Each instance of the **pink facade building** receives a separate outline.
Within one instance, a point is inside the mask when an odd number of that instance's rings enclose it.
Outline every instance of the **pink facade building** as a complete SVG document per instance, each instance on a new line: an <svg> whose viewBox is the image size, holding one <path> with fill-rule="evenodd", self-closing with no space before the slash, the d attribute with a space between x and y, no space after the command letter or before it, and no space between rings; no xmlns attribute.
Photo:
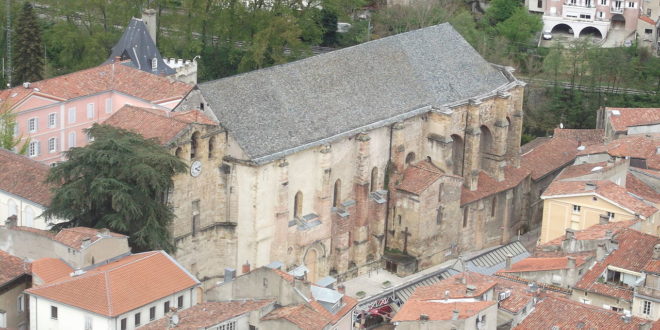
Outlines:
<svg viewBox="0 0 660 330"><path fill-rule="evenodd" d="M122 62L115 62L53 78L31 83L25 83L21 86L0 91L0 101L4 107L9 107L16 115L17 126L15 133L26 141L29 137L28 157L50 164L64 160L63 152L72 147L80 147L88 144L88 138L84 131L95 123L102 122L118 109L127 104L167 111L173 109L194 86L139 70L126 65Z"/></svg>
<svg viewBox="0 0 660 330"><path fill-rule="evenodd" d="M636 30L641 7L644 5L641 0L546 0L538 3L543 10L544 31L548 32L552 32L560 29L572 33L576 38L587 33L598 36L602 39L605 39L610 29L622 30L632 33ZM530 0L530 9L532 3L536 4L536 0Z"/></svg>

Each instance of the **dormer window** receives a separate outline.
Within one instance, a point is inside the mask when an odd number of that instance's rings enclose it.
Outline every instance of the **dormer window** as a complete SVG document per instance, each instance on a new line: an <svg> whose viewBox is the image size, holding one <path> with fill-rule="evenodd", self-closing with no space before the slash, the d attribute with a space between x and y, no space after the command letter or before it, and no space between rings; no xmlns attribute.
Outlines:
<svg viewBox="0 0 660 330"><path fill-rule="evenodd" d="M152 69L153 71L157 70L158 66L158 62L157 58L153 58L151 62Z"/></svg>

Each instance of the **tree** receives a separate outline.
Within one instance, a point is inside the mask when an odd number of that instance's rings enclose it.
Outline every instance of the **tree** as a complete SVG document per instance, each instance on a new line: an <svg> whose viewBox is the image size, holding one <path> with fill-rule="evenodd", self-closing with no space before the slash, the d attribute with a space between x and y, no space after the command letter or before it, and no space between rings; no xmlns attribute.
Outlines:
<svg viewBox="0 0 660 330"><path fill-rule="evenodd" d="M523 48L529 44L529 42L533 37L535 33L541 30L542 26L542 22L539 16L531 14L524 8L518 8L505 20L496 25L496 29L499 33L501 35L508 39L515 49Z"/></svg>
<svg viewBox="0 0 660 330"><path fill-rule="evenodd" d="M518 1L510 0L492 0L486 12L486 17L490 24L496 24L504 21L510 18L521 6L522 2Z"/></svg>
<svg viewBox="0 0 660 330"><path fill-rule="evenodd" d="M21 147L18 147L22 140L22 136L16 136L15 133L16 123L15 114L11 110L9 104L5 102L0 105L0 148L8 150L13 150L17 148L17 153L22 154L26 154L29 143L29 138L23 143Z"/></svg>
<svg viewBox="0 0 660 330"><path fill-rule="evenodd" d="M81 226L96 228L106 228L130 236L129 241L134 251L161 249L172 252L173 248L168 226L175 216L166 202L167 191L173 187L172 176L186 170L186 165L154 140L148 140L137 134L107 125L95 124L85 132L92 138L93 142L84 147L70 149L65 154L68 160L59 164L50 171L47 182L57 185L50 207L43 213L47 220L57 218L70 220L55 225L53 230L70 227Z"/></svg>
<svg viewBox="0 0 660 330"><path fill-rule="evenodd" d="M38 81L43 79L44 53L41 36L41 31L31 4L26 1L18 18L15 34L14 56L13 60L14 68L14 77L16 82L25 82Z"/></svg>

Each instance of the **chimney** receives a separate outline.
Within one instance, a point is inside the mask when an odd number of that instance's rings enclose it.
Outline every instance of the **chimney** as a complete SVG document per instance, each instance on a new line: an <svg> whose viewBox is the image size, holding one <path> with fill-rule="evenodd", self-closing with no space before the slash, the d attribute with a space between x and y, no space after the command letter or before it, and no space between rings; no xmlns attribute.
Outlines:
<svg viewBox="0 0 660 330"><path fill-rule="evenodd" d="M251 272L250 271L250 266L249 261L245 261L247 262L243 265L242 266L242 272L243 274Z"/></svg>
<svg viewBox="0 0 660 330"><path fill-rule="evenodd" d="M425 321L429 320L429 316L426 314L421 314L420 313L419 320L424 321Z"/></svg>
<svg viewBox="0 0 660 330"><path fill-rule="evenodd" d="M506 257L506 263L505 268L506 270L510 270L511 269L512 261L512 257L514 257L510 254L507 254Z"/></svg>
<svg viewBox="0 0 660 330"><path fill-rule="evenodd" d="M606 254L605 242L600 242L602 243L598 243L596 251L596 257L597 261L602 261L604 258Z"/></svg>
<svg viewBox="0 0 660 330"><path fill-rule="evenodd" d="M588 182L585 184L585 190L590 191L592 191L596 189L597 187L598 186L594 183Z"/></svg>
<svg viewBox="0 0 660 330"><path fill-rule="evenodd" d="M660 259L660 244L656 244L654 247L653 254L653 259L656 260Z"/></svg>
<svg viewBox="0 0 660 330"><path fill-rule="evenodd" d="M30 82L24 82L23 85L24 88L29 89L31 84Z"/></svg>
<svg viewBox="0 0 660 330"><path fill-rule="evenodd" d="M568 256L567 259L567 265L568 269L575 269L576 267L576 258L572 256Z"/></svg>
<svg viewBox="0 0 660 330"><path fill-rule="evenodd" d="M565 240L574 240L575 238L575 230L571 228L567 228L565 232Z"/></svg>
<svg viewBox="0 0 660 330"><path fill-rule="evenodd" d="M475 291L476 291L476 287L473 285L467 285L466 288L466 295L470 296L474 295Z"/></svg>
<svg viewBox="0 0 660 330"><path fill-rule="evenodd" d="M624 311L624 315L621 317L624 323L629 324L631 322L632 318L632 317L629 311Z"/></svg>
<svg viewBox="0 0 660 330"><path fill-rule="evenodd" d="M156 43L157 46L157 19L156 10L152 9L145 9L142 14L142 19L147 28L147 30L155 45Z"/></svg>
<svg viewBox="0 0 660 330"><path fill-rule="evenodd" d="M639 325L639 330L650 330L651 328L651 322L648 321L640 324Z"/></svg>
<svg viewBox="0 0 660 330"><path fill-rule="evenodd" d="M88 247L91 243L91 239L89 238L83 238L81 242L81 248L83 249Z"/></svg>
<svg viewBox="0 0 660 330"><path fill-rule="evenodd" d="M337 290L339 293L344 294L345 294L345 286L343 284L339 284L341 285L338 285Z"/></svg>
<svg viewBox="0 0 660 330"><path fill-rule="evenodd" d="M224 281L225 283L233 281L236 275L236 270L232 268L225 268L224 271Z"/></svg>
<svg viewBox="0 0 660 330"><path fill-rule="evenodd" d="M15 215L10 215L5 222L5 226L8 228L12 228L16 226L17 224L17 216Z"/></svg>
<svg viewBox="0 0 660 330"><path fill-rule="evenodd" d="M613 231L611 230L606 230L605 234L605 238L608 239L612 239L613 237Z"/></svg>
<svg viewBox="0 0 660 330"><path fill-rule="evenodd" d="M609 223L609 219L608 215L604 214L601 214L599 218L599 224L603 225Z"/></svg>
<svg viewBox="0 0 660 330"><path fill-rule="evenodd" d="M457 310L453 310L452 313L452 320L458 320L459 316L459 311Z"/></svg>

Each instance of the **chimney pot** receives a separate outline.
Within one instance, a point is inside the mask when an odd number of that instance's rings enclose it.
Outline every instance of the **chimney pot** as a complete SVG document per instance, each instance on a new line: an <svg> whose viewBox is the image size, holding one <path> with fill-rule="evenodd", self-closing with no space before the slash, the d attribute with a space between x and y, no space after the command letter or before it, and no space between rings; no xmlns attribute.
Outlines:
<svg viewBox="0 0 660 330"><path fill-rule="evenodd" d="M242 266L242 272L243 274L251 272L250 271L250 265L248 261L245 261L247 262L243 265Z"/></svg>
<svg viewBox="0 0 660 330"><path fill-rule="evenodd" d="M601 261L604 259L606 252L605 243L601 242L602 243L598 243L596 251L596 257L597 261Z"/></svg>
<svg viewBox="0 0 660 330"><path fill-rule="evenodd" d="M576 258L572 256L568 256L567 259L567 265L569 269L575 269L576 267Z"/></svg>
<svg viewBox="0 0 660 330"><path fill-rule="evenodd" d="M574 230L571 228L567 228L565 232L565 239L567 240L571 240L575 239L575 230Z"/></svg>
<svg viewBox="0 0 660 330"><path fill-rule="evenodd" d="M507 270L511 269L512 261L512 257L514 257L510 254L507 254L506 257L506 262L505 269Z"/></svg>
<svg viewBox="0 0 660 330"><path fill-rule="evenodd" d="M17 217L16 215L12 215L8 217L5 223L5 226L8 228L12 228L16 226L17 224Z"/></svg>
<svg viewBox="0 0 660 330"><path fill-rule="evenodd" d="M345 286L342 284L340 284L339 286L338 284L337 291L340 293L345 294Z"/></svg>
<svg viewBox="0 0 660 330"><path fill-rule="evenodd" d="M609 216L605 214L601 214L599 220L599 224L601 224L601 225L609 223Z"/></svg>
<svg viewBox="0 0 660 330"><path fill-rule="evenodd" d="M452 313L452 320L458 320L459 315L459 311L457 310L453 310Z"/></svg>

